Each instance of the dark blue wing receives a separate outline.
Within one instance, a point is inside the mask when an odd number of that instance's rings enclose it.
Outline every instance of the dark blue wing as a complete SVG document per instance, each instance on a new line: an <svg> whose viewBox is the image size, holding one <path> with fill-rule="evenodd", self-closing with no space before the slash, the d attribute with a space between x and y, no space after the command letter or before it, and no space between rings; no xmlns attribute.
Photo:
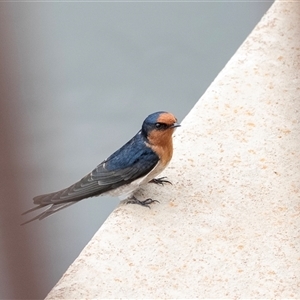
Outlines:
<svg viewBox="0 0 300 300"><path fill-rule="evenodd" d="M68 202L77 201L90 197L99 195L130 182L145 175L153 169L160 158L145 144L146 140L140 133L135 136L121 148L100 164L90 173L83 178L78 182L67 188L50 194L41 195L34 198L34 203L43 206Z"/></svg>
<svg viewBox="0 0 300 300"><path fill-rule="evenodd" d="M99 165L97 167L92 173L93 179L98 180L104 183L116 183L123 180L127 181L131 181L140 177L148 173L158 162L159 158L155 152L149 147L145 145L146 139L139 133L128 142Z"/></svg>

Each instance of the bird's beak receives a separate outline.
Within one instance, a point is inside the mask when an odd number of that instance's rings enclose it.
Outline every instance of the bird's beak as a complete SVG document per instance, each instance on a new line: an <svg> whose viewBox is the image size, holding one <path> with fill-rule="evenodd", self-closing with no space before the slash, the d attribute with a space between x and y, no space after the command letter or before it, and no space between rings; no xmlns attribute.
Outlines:
<svg viewBox="0 0 300 300"><path fill-rule="evenodd" d="M177 123L175 123L170 127L173 128L180 127L181 125Z"/></svg>

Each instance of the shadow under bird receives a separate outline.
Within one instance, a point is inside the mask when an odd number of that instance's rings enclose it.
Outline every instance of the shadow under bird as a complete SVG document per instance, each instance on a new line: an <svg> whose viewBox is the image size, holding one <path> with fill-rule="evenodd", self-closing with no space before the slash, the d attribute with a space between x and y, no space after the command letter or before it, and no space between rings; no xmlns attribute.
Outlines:
<svg viewBox="0 0 300 300"><path fill-rule="evenodd" d="M174 115L167 112L161 111L149 115L143 122L141 130L130 140L118 150L101 163L91 172L84 177L79 181L69 187L59 191L34 197L33 202L37 206L25 212L25 214L44 207L50 206L43 212L28 221L23 223L22 225L38 219L41 220L58 211L86 198L101 195L106 195L117 196L126 203L138 204L149 207L149 204L157 201L150 198L143 200L139 200L134 197L134 192L141 186L150 182L158 184L171 183L163 177L154 178L164 170L172 158L173 150L172 135L176 127L180 127Z"/></svg>

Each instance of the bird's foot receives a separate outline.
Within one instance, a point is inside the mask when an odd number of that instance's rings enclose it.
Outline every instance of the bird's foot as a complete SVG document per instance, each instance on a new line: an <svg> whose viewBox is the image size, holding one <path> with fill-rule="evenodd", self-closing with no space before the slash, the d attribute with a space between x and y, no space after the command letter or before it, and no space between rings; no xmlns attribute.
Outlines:
<svg viewBox="0 0 300 300"><path fill-rule="evenodd" d="M148 182L157 184L161 185L164 185L166 183L173 184L169 181L165 179L168 177L162 177L158 178L154 178L150 181Z"/></svg>
<svg viewBox="0 0 300 300"><path fill-rule="evenodd" d="M145 200L139 200L134 197L131 198L125 201L126 204L136 204L150 208L151 208L150 205L151 204L155 202L156 202L160 203L159 202L158 200L154 200L150 198L149 198Z"/></svg>

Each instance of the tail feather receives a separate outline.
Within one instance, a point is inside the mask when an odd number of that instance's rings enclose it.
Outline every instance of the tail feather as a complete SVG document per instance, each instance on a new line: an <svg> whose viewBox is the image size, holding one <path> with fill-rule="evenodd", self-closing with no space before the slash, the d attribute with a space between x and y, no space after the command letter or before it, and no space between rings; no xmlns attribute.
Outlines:
<svg viewBox="0 0 300 300"><path fill-rule="evenodd" d="M31 222L35 220L41 220L55 213L60 210L69 206L76 203L78 201L74 201L72 202L62 203L58 204L54 204L49 207L44 211L38 215L31 219L21 224L22 225L24 225ZM38 206L36 207L31 209L27 211L22 214L23 215L41 208L45 206Z"/></svg>
<svg viewBox="0 0 300 300"><path fill-rule="evenodd" d="M21 224L22 225L26 224L35 220L41 220L56 212L73 204L85 198L99 195L102 191L103 187L99 187L98 182L92 179L91 174L89 174L76 183L65 189L55 192L34 197L33 202L37 206L23 213L23 215L34 211L41 208L49 206L45 211L33 218Z"/></svg>

